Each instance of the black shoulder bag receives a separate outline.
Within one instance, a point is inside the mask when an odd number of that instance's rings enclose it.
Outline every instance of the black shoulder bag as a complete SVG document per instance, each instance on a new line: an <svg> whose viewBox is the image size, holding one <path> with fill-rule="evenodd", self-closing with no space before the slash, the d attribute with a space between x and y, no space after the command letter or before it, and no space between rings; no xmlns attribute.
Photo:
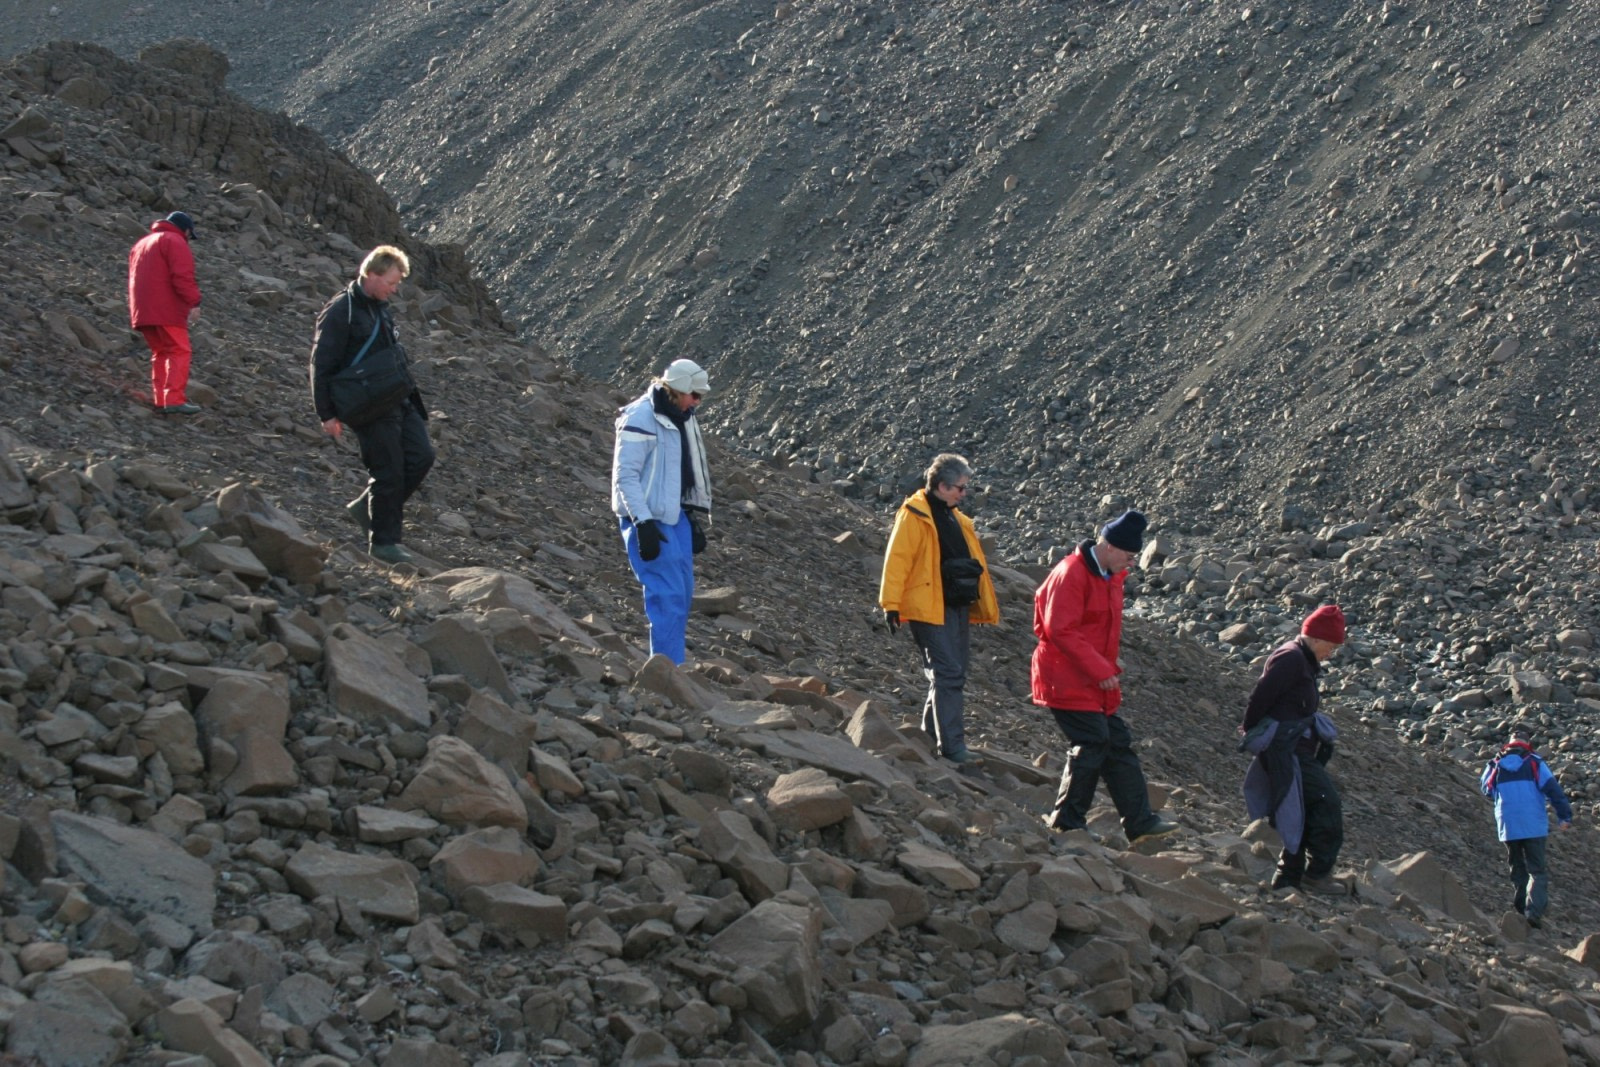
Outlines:
<svg viewBox="0 0 1600 1067"><path fill-rule="evenodd" d="M397 343L382 348L368 356L382 326L382 316L379 312L371 335L351 362L329 378L330 397L337 416L343 423L359 428L372 423L392 409L415 389L404 349Z"/></svg>

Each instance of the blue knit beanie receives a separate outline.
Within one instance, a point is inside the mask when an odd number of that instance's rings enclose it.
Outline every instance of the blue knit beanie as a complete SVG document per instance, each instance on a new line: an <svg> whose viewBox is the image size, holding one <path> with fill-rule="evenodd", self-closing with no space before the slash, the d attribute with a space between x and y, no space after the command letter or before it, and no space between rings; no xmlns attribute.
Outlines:
<svg viewBox="0 0 1600 1067"><path fill-rule="evenodd" d="M1137 553L1143 546L1143 535L1148 525L1146 517L1139 511L1130 509L1120 516L1107 523L1101 530L1101 536L1112 546L1125 551Z"/></svg>

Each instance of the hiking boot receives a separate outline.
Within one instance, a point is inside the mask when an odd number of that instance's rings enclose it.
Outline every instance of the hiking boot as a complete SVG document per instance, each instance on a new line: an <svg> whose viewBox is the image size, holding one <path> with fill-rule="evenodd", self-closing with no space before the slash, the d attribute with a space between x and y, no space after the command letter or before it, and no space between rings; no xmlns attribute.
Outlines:
<svg viewBox="0 0 1600 1067"><path fill-rule="evenodd" d="M945 754L945 759L957 764L975 764L981 762L981 757L971 753L965 746Z"/></svg>
<svg viewBox="0 0 1600 1067"><path fill-rule="evenodd" d="M1180 825L1157 817L1147 828L1129 838L1129 847L1146 845L1171 835L1175 833L1181 829Z"/></svg>
<svg viewBox="0 0 1600 1067"><path fill-rule="evenodd" d="M370 550L370 555L374 558L391 565L400 564L415 564L415 557L400 544L373 545Z"/></svg>
<svg viewBox="0 0 1600 1067"><path fill-rule="evenodd" d="M1349 887L1343 882L1331 876L1314 877L1307 876L1302 879L1299 887L1303 892L1320 896L1341 897L1347 897L1351 894Z"/></svg>
<svg viewBox="0 0 1600 1067"><path fill-rule="evenodd" d="M363 535L370 537L371 531L370 506L370 497L365 491L362 495L351 501L344 507L349 518L361 529Z"/></svg>
<svg viewBox="0 0 1600 1067"><path fill-rule="evenodd" d="M203 409L198 405L191 402L185 402L180 404L159 406L155 408L157 414L166 415L191 415L201 413Z"/></svg>
<svg viewBox="0 0 1600 1067"><path fill-rule="evenodd" d="M1052 814L1046 814L1040 817L1045 827L1054 834L1063 835L1076 832L1086 835L1088 839L1097 844L1102 843L1102 835L1086 826L1080 827L1058 827L1051 822Z"/></svg>

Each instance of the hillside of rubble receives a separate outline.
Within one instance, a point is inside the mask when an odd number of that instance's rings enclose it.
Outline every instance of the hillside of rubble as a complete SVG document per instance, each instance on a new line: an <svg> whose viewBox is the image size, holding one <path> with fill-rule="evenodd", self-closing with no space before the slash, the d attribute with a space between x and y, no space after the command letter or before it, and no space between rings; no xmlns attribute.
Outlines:
<svg viewBox="0 0 1600 1067"><path fill-rule="evenodd" d="M908 640L883 631L871 602L889 511L712 421L717 510L683 671L647 656L638 596L605 506L612 412L644 385L645 366L602 382L500 318L496 283L461 245L432 244L411 230L387 191L314 133L230 95L220 54L180 41L132 62L91 44L59 44L20 56L0 71L0 362L11 384L0 420L0 1018L8 1064L667 1065L1260 1063L1600 1063L1600 900L1583 875L1594 853L1585 704L1596 697L1576 569L1557 582L1490 551L1496 529L1515 531L1546 566L1593 534L1588 499L1506 466L1457 476L1439 531L1405 533L1405 514L1263 533L1252 552L1159 526L1142 561L1127 638L1129 711L1157 800L1185 829L1154 855L1126 848L1109 807L1096 809L1093 837L1045 832L1063 744L1026 702L1034 558L1006 550L997 486L976 507L995 552L1004 621L976 638L968 730L985 763L962 772L930 756L916 729L923 685ZM1233 726L1252 678L1251 660L1311 604L1349 594L1394 607L1411 643L1442 642L1428 674L1395 653L1393 631L1364 620L1327 682L1348 824L1341 899L1266 891L1277 835L1243 818ZM388 569L367 558L342 509L363 481L352 445L319 434L304 385L312 316L378 240L399 241L417 263L398 309L429 405L440 462L408 512L419 568ZM1511 721L1533 722L1578 805L1579 827L1553 840L1554 906L1540 931L1508 912L1501 857L1475 775ZM125 324L124 253L152 220L179 206L195 215L203 310L195 326L194 419L160 419L149 410L147 353ZM1420 711L1385 703L1397 675L1457 683L1446 626L1498 612L1550 616L1545 630L1479 634L1461 659L1496 680Z"/></svg>
<svg viewBox="0 0 1600 1067"><path fill-rule="evenodd" d="M1591 635L1600 632L1596 387L1589 370L1600 335L1592 257L1597 181L1592 143L1600 108L1582 73L1600 52L1595 0L1498 4L1128 2L1004 5L852 0L586 3L400 1L359 19L308 0L234 0L197 8L68 0L11 13L0 42L18 52L59 37L93 40L128 58L180 36L211 42L229 58L205 71L248 99L313 127L383 184L407 230L457 250L492 290L518 336L571 367L624 389L678 354L710 366L720 395L705 417L729 446L887 514L931 453L952 447L973 457L985 492L972 501L1006 560L1045 564L1108 511L1131 502L1150 512L1172 565L1147 573L1156 617L1247 664L1319 599L1340 600L1367 649L1344 695L1396 720L1403 737L1459 750L1480 744L1505 716L1529 713L1591 774L1600 768L1590 737L1600 699Z"/></svg>

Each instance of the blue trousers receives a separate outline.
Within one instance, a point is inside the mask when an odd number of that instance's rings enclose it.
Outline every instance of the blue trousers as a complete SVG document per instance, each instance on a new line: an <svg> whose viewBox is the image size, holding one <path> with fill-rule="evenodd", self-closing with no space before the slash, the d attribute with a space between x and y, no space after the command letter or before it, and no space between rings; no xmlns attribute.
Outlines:
<svg viewBox="0 0 1600 1067"><path fill-rule="evenodd" d="M929 683L921 724L923 731L933 738L940 753L948 757L965 750L964 729L964 690L970 646L969 607L946 608L944 625L912 621L907 624L923 658L923 672Z"/></svg>
<svg viewBox="0 0 1600 1067"><path fill-rule="evenodd" d="M621 519L619 525L631 567L643 590L644 608L650 628L650 653L665 655L676 664L682 664L686 658L685 635L694 585L691 524L685 512L674 526L658 523L663 535L657 559L646 561L640 557L636 530L631 520Z"/></svg>

